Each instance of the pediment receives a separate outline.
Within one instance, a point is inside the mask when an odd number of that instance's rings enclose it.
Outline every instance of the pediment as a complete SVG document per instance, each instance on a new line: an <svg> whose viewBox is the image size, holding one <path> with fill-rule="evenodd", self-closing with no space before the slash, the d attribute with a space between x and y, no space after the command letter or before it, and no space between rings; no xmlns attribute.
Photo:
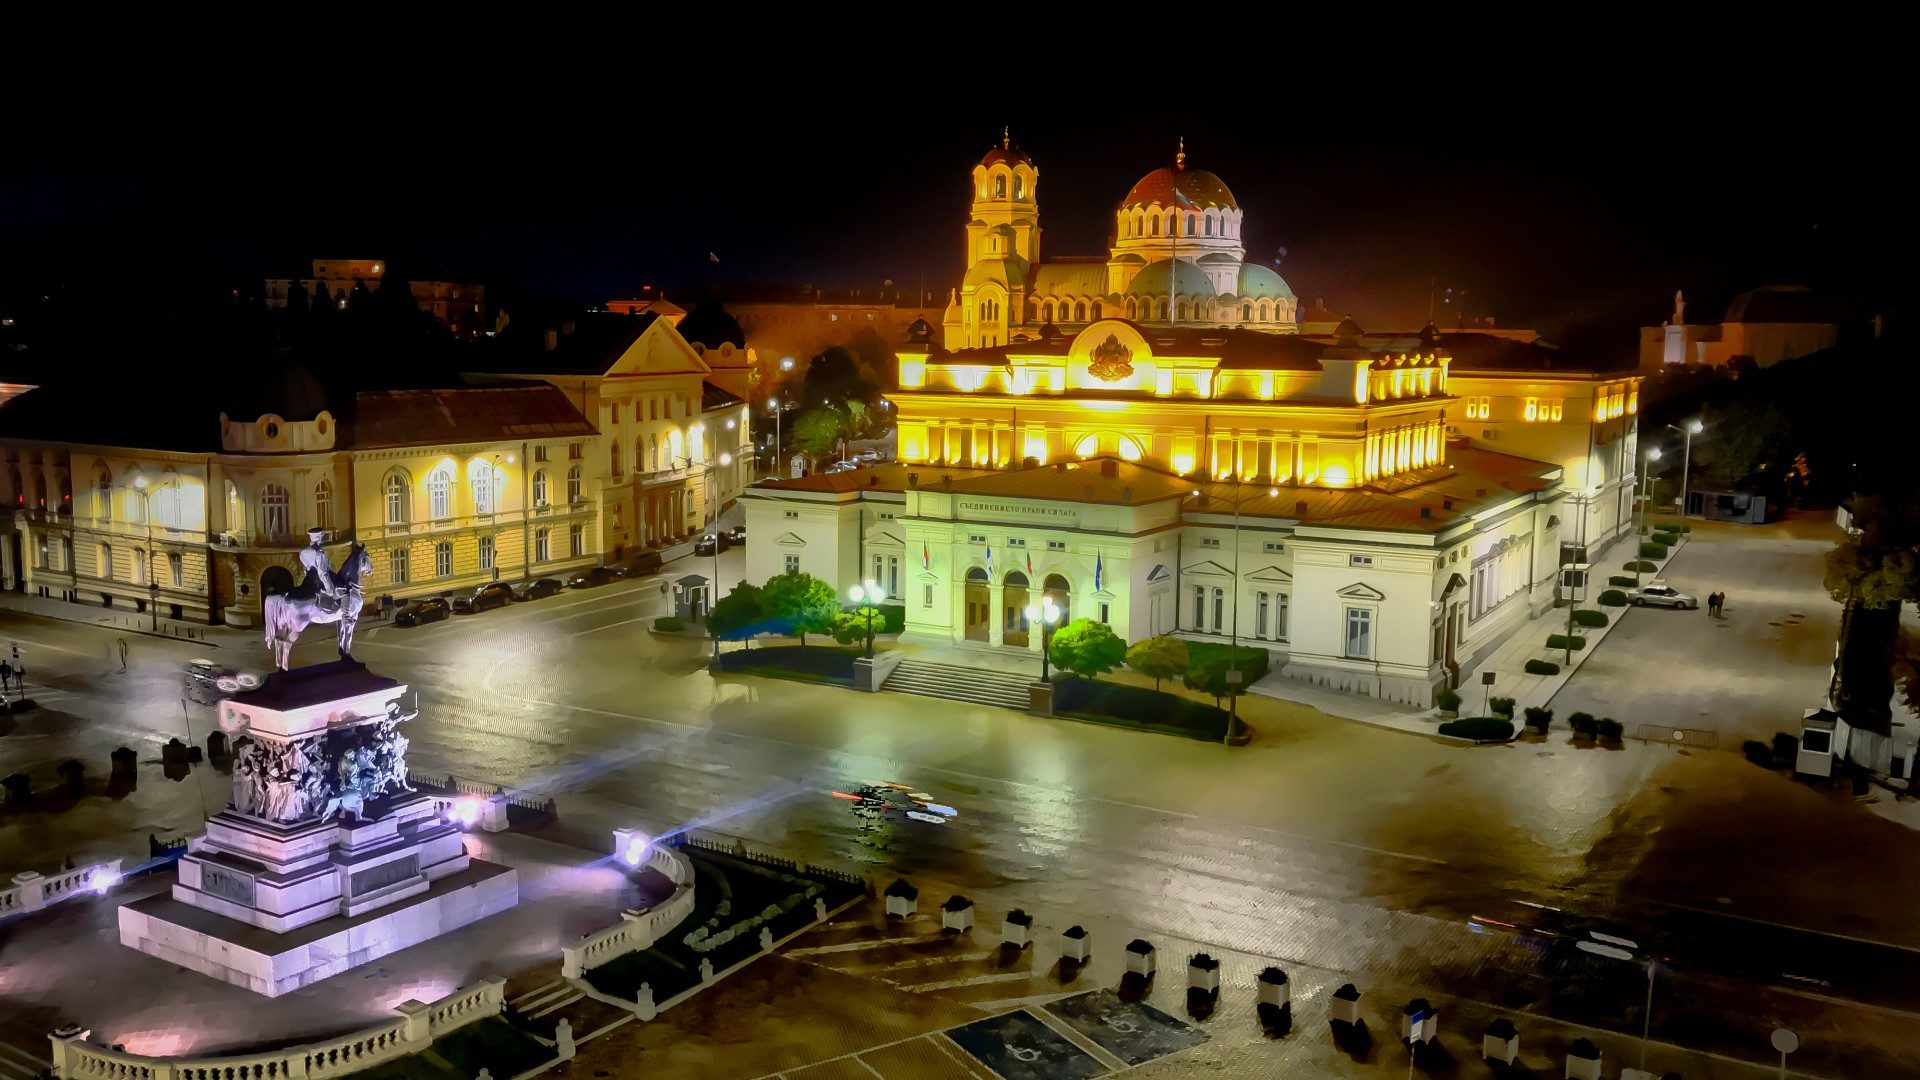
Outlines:
<svg viewBox="0 0 1920 1080"><path fill-rule="evenodd" d="M782 535L775 540L775 544L781 546L806 546L807 542L793 533L789 532Z"/></svg>
<svg viewBox="0 0 1920 1080"><path fill-rule="evenodd" d="M1457 591L1465 587L1467 583L1465 578L1457 572L1452 574L1440 597L1442 601L1447 600Z"/></svg>
<svg viewBox="0 0 1920 1080"><path fill-rule="evenodd" d="M695 348L681 336L666 319L655 319L615 361L607 373L607 377L667 375L676 374L705 376L712 371Z"/></svg>
<svg viewBox="0 0 1920 1080"><path fill-rule="evenodd" d="M1292 575L1276 566L1267 566L1254 571L1247 575L1250 581L1283 584L1289 584L1292 580Z"/></svg>
<svg viewBox="0 0 1920 1080"><path fill-rule="evenodd" d="M1150 571L1145 580L1149 583L1161 583L1172 579L1172 573L1166 565L1158 564Z"/></svg>
<svg viewBox="0 0 1920 1080"><path fill-rule="evenodd" d="M1183 567L1182 573L1188 575L1230 577L1230 572L1218 563L1210 560L1200 562Z"/></svg>
<svg viewBox="0 0 1920 1080"><path fill-rule="evenodd" d="M1344 599L1378 601L1385 600L1384 594L1378 590L1362 582L1356 582L1338 591L1336 595Z"/></svg>
<svg viewBox="0 0 1920 1080"><path fill-rule="evenodd" d="M883 528L874 528L867 533L865 539L868 544L876 544L894 547L904 547L904 542L901 537L895 533L887 531Z"/></svg>

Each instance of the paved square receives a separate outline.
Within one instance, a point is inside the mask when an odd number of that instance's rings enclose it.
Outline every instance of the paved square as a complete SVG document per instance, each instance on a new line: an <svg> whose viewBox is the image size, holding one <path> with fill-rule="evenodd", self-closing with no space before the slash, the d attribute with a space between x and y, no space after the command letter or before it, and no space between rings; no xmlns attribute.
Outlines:
<svg viewBox="0 0 1920 1080"><path fill-rule="evenodd" d="M1202 1031L1147 1004L1123 1001L1111 990L1103 989L1049 1003L1044 1008L1093 1043L1130 1065L1137 1065L1205 1043L1207 1035Z"/></svg>
<svg viewBox="0 0 1920 1080"><path fill-rule="evenodd" d="M1080 1080L1100 1075L1107 1070L1101 1064L1025 1010L1018 1010L949 1030L947 1034L956 1043L1006 1080Z"/></svg>

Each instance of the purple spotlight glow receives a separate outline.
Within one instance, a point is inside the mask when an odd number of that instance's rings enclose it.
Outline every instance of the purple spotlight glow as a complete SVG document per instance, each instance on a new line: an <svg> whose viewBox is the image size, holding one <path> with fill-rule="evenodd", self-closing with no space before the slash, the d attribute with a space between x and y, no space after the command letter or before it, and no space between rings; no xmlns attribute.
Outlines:
<svg viewBox="0 0 1920 1080"><path fill-rule="evenodd" d="M104 868L92 870L87 880L87 887L97 894L104 894L120 882L122 878L120 874Z"/></svg>
<svg viewBox="0 0 1920 1080"><path fill-rule="evenodd" d="M622 854L623 859L630 867L640 867L650 855L651 839L643 835L637 835L630 840Z"/></svg>
<svg viewBox="0 0 1920 1080"><path fill-rule="evenodd" d="M468 796L455 801L449 808L449 815L452 820L464 828L473 826L479 821L482 809L482 801L479 797Z"/></svg>

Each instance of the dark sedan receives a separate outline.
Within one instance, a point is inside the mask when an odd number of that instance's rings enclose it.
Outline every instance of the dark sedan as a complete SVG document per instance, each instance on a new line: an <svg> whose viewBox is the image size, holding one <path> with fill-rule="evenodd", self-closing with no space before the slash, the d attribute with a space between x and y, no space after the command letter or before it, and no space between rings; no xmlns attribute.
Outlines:
<svg viewBox="0 0 1920 1080"><path fill-rule="evenodd" d="M577 589L601 586L616 580L618 576L611 568L602 566L590 568L574 575L567 581L568 587Z"/></svg>
<svg viewBox="0 0 1920 1080"><path fill-rule="evenodd" d="M548 577L532 580L521 586L516 595L517 600L534 600L557 594L563 590L565 586L559 579Z"/></svg>
<svg viewBox="0 0 1920 1080"><path fill-rule="evenodd" d="M476 613L492 608L505 606L512 600L512 590L508 584L501 582L493 582L476 588L472 594L455 598L452 603L453 611L461 613Z"/></svg>
<svg viewBox="0 0 1920 1080"><path fill-rule="evenodd" d="M746 526L742 524L731 528L725 534L730 546L738 546L744 544L746 540Z"/></svg>
<svg viewBox="0 0 1920 1080"><path fill-rule="evenodd" d="M444 620L450 617L452 609L450 602L443 598L433 597L414 601L402 607L394 617L394 624L398 626L414 626L429 622Z"/></svg>
<svg viewBox="0 0 1920 1080"><path fill-rule="evenodd" d="M731 545L725 534L718 535L710 533L702 536L696 543L694 551L696 556L711 556L721 551L727 550Z"/></svg>

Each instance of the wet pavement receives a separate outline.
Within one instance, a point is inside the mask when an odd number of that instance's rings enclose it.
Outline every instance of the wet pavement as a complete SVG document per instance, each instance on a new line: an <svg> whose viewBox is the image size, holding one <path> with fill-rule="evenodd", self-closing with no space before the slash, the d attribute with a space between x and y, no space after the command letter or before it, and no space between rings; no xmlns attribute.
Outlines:
<svg viewBox="0 0 1920 1080"><path fill-rule="evenodd" d="M700 827L786 856L860 871L949 881L970 894L1336 971L1368 972L1434 993L1543 1009L1637 1032L1645 976L1556 971L1501 938L1471 931L1467 918L1526 900L1589 915L1652 939L1659 931L1707 943L1687 955L1720 968L1739 957L1743 982L1714 973L1663 975L1654 1033L1748 1060L1769 1060L1765 1037L1780 1016L1808 1027L1796 1065L1817 1069L1843 1030L1920 1071L1920 1048L1911 1045L1920 927L1920 838L1835 794L1755 768L1727 750L1699 752L1635 743L1616 750L1575 746L1565 736L1476 749L1335 720L1292 702L1246 698L1242 708L1257 738L1245 749L1032 718L958 703L707 673L704 644L647 632L662 607L656 583L637 581L414 629L382 628L365 634L358 657L421 690L422 714L409 727L414 768L511 783L556 797L567 834L596 844L613 826ZM135 675L102 675L99 631L7 616L0 627L68 650L47 655L49 668L65 668L76 717L28 714L0 742L0 771L26 770L50 787L52 766L71 752L92 761L144 729L143 759L190 715L201 738L210 712L151 702L194 646L137 641ZM204 765L191 780L168 784L146 765L137 793L0 818L0 866L25 866L52 849L138 856L148 831L195 832L201 813L193 782L223 800L225 779ZM960 811L951 825L869 821L826 793L867 779L902 779ZM1876 941L1844 956L1794 931L1755 931L1764 922ZM1681 713L1650 692L1633 719L1665 723ZM1717 540L1698 529L1683 558L1712 561ZM1601 667L1635 619L1606 642L1578 678ZM331 644L300 645L296 663L328 658Z"/></svg>

